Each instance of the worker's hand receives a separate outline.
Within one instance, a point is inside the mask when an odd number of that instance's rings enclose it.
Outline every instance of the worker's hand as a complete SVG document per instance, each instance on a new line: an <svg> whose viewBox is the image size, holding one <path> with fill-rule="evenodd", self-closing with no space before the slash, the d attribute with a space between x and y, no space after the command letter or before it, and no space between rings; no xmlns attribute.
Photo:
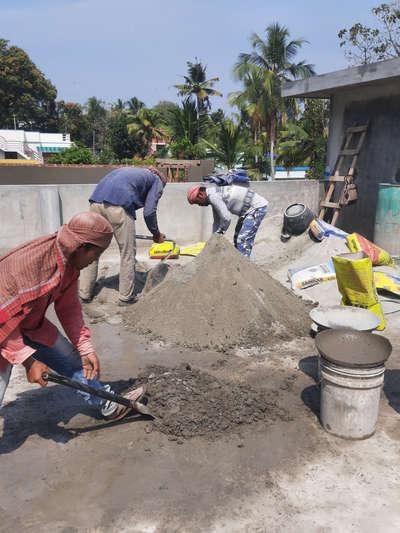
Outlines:
<svg viewBox="0 0 400 533"><path fill-rule="evenodd" d="M99 379L100 375L100 368L99 361L96 354L92 352L81 357L82 366L85 379L92 380L97 376Z"/></svg>
<svg viewBox="0 0 400 533"><path fill-rule="evenodd" d="M165 241L165 234L160 233L157 235L153 235L153 241L156 243L161 243Z"/></svg>
<svg viewBox="0 0 400 533"><path fill-rule="evenodd" d="M50 369L43 363L37 360L32 357L27 358L22 364L24 365L26 371L27 379L29 383L38 383L42 387L44 387L49 383L41 377L44 372L49 373Z"/></svg>

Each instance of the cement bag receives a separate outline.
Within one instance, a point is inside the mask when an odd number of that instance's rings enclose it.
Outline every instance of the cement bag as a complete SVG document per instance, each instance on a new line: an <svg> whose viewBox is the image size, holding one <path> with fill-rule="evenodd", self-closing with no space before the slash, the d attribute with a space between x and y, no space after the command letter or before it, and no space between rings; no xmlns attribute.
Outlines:
<svg viewBox="0 0 400 533"><path fill-rule="evenodd" d="M395 267L395 264L392 258L387 252L360 235L356 233L353 233L348 236L346 240L350 250L353 252L359 252L363 251L371 260L373 265L378 265L380 266L385 265Z"/></svg>
<svg viewBox="0 0 400 533"><path fill-rule="evenodd" d="M381 324L377 329L382 331L385 327L385 322L382 309L375 286L371 259L363 252L358 253L342 254L332 258L335 269L338 288L342 296L341 305L347 305L361 307L373 312L377 314L381 319Z"/></svg>
<svg viewBox="0 0 400 533"><path fill-rule="evenodd" d="M288 270L288 277L291 283L292 289L304 289L323 282L336 279L336 275L333 262L329 262L305 268L291 269Z"/></svg>
<svg viewBox="0 0 400 533"><path fill-rule="evenodd" d="M194 256L198 256L201 252L207 243L203 242L198 242L198 243L192 246L190 246L180 251L180 255Z"/></svg>
<svg viewBox="0 0 400 533"><path fill-rule="evenodd" d="M326 237L333 235L345 239L349 234L340 229L320 219L316 218L310 222L309 229L310 231L317 240L322 241Z"/></svg>
<svg viewBox="0 0 400 533"><path fill-rule="evenodd" d="M173 241L166 241L162 243L155 243L151 246L149 250L149 254L150 258L155 259L161 259L165 257L172 251L173 247ZM176 244L173 253L168 257L172 259L178 257L180 253L180 247Z"/></svg>
<svg viewBox="0 0 400 533"><path fill-rule="evenodd" d="M374 278L376 288L390 292L397 295L400 295L400 276L397 271L397 275L388 272L378 267L373 268Z"/></svg>

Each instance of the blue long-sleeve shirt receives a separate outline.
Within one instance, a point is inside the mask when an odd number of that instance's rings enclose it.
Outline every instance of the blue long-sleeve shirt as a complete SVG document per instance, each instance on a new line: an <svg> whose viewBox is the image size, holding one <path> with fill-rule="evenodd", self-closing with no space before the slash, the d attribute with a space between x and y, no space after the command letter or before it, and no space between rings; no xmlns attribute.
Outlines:
<svg viewBox="0 0 400 533"><path fill-rule="evenodd" d="M143 168L119 168L106 175L97 185L89 201L98 203L107 202L111 204L121 206L136 219L136 210L143 208L143 213L145 222L149 230L153 235L157 235L159 232L156 213L158 202L163 192L163 186L160 178L147 169Z"/></svg>

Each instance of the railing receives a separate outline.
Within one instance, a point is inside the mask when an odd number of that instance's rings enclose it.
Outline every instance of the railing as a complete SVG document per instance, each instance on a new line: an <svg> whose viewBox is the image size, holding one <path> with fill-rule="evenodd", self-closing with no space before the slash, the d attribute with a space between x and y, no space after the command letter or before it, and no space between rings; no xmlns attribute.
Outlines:
<svg viewBox="0 0 400 533"><path fill-rule="evenodd" d="M32 149L25 143L17 141L8 141L2 136L0 136L0 150L7 152L16 152L20 154L23 158L28 159L32 159L38 161L39 163L43 163L43 157L39 153Z"/></svg>
<svg viewBox="0 0 400 533"><path fill-rule="evenodd" d="M23 154L23 143L22 143L18 141L7 141L4 137L0 136L0 148L4 151L13 151Z"/></svg>
<svg viewBox="0 0 400 533"><path fill-rule="evenodd" d="M28 157L29 155L28 159L34 159L41 163L43 163L43 156L36 151L31 149L28 144L25 143L24 146L24 152Z"/></svg>

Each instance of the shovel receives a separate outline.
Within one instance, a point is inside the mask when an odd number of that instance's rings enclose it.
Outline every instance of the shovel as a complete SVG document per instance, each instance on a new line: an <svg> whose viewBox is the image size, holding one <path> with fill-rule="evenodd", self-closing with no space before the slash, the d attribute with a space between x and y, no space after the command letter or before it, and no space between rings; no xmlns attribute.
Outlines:
<svg viewBox="0 0 400 533"><path fill-rule="evenodd" d="M172 255L175 249L176 245L176 241L173 239L165 238L165 241L172 241L172 249L167 255L160 259L160 262L147 273L146 281L145 285L143 289L143 293L147 293L156 286L163 281L168 271L169 267L167 263L168 258ZM153 240L153 237L148 235L143 235L139 234L141 235L136 235L136 238L146 240Z"/></svg>
<svg viewBox="0 0 400 533"><path fill-rule="evenodd" d="M154 418L150 413L148 407L142 403L138 401L131 402L130 400L118 394L99 389L58 374L44 372L42 375L43 380L52 382L66 386L80 391L85 392L97 397L112 401L129 408L135 410L141 414L151 416Z"/></svg>

